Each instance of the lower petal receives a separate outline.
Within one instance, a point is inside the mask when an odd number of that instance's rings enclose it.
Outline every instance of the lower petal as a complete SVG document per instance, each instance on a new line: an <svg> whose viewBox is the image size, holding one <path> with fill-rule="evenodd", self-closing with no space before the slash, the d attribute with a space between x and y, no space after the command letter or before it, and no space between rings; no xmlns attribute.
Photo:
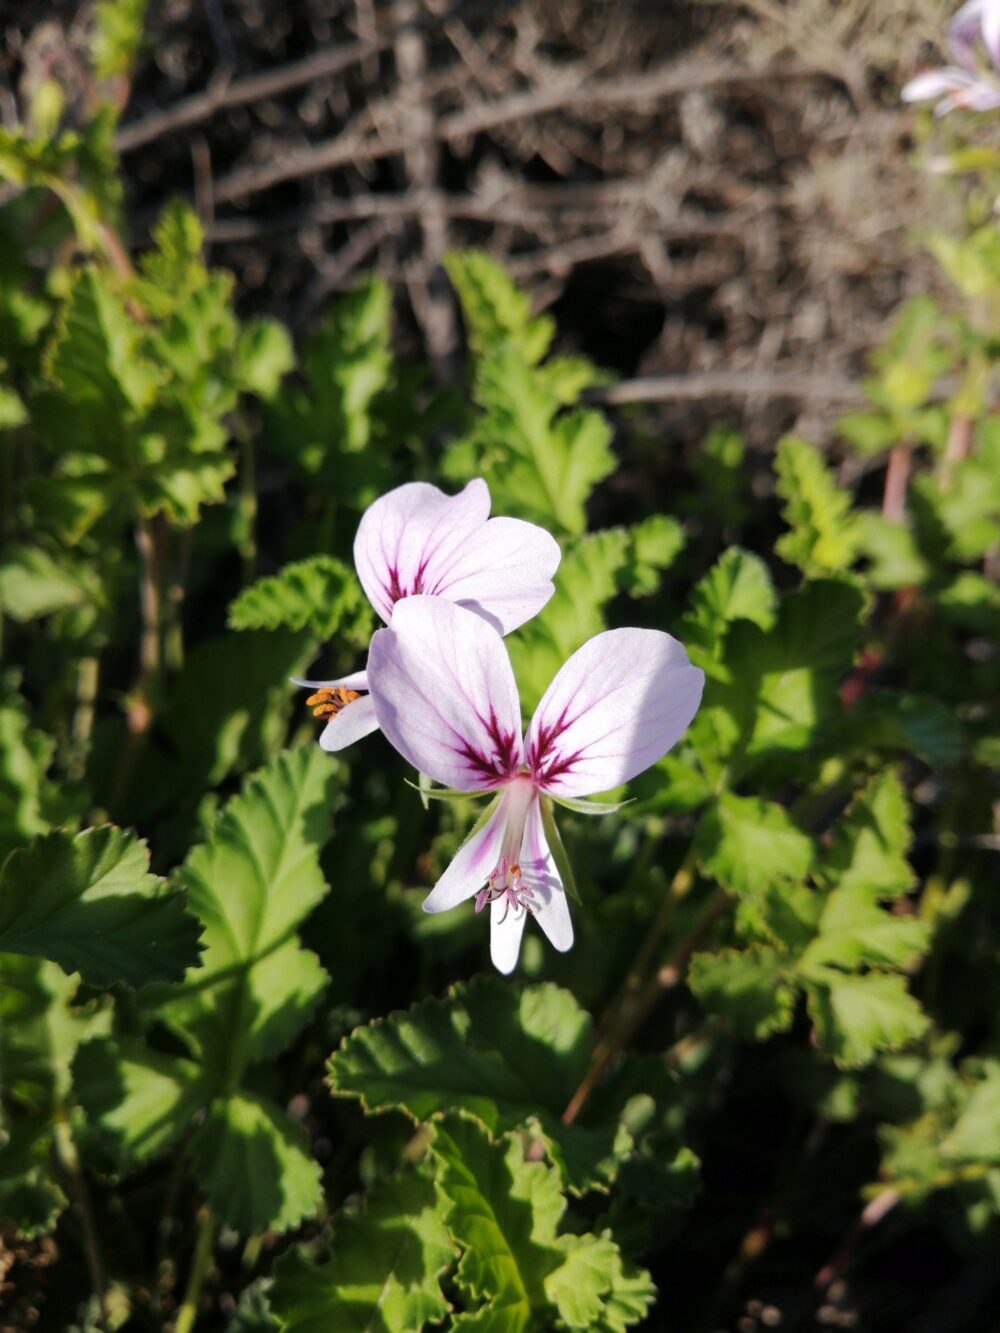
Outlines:
<svg viewBox="0 0 1000 1333"><path fill-rule="evenodd" d="M503 795L482 827L465 841L422 905L425 912L434 913L446 911L477 894L498 862L506 826L508 799Z"/></svg>
<svg viewBox="0 0 1000 1333"><path fill-rule="evenodd" d="M563 953L570 949L575 939L568 901L545 835L542 823L540 803L537 799L532 804L527 815L520 863L523 878L531 890L535 919L555 949Z"/></svg>
<svg viewBox="0 0 1000 1333"><path fill-rule="evenodd" d="M521 939L528 913L525 909L519 910L512 909L505 898L498 898L491 905L491 958L497 969L504 974L510 974L515 968L519 954Z"/></svg>
<svg viewBox="0 0 1000 1333"><path fill-rule="evenodd" d="M378 726L373 702L370 695L365 695L350 702L328 721L320 737L320 746L327 751L334 752L339 751L377 730Z"/></svg>

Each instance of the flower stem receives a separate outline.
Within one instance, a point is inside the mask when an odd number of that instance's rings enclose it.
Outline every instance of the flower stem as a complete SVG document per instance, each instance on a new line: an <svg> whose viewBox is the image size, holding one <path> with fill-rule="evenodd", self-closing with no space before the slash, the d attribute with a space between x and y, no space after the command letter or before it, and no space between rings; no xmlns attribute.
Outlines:
<svg viewBox="0 0 1000 1333"><path fill-rule="evenodd" d="M210 1263L215 1234L215 1218L209 1206L205 1204L200 1215L196 1245L189 1279L182 1304L174 1325L174 1333L191 1333L196 1321L201 1291Z"/></svg>
<svg viewBox="0 0 1000 1333"><path fill-rule="evenodd" d="M607 1011L603 1033L595 1044L588 1069L561 1117L566 1125L574 1122L616 1054L633 1036L660 995L678 982L692 953L711 924L728 903L726 894L720 889L711 897L689 933L664 966L647 976L661 938L672 920L677 907L691 889L695 876L695 853L693 843L677 870L657 915L615 1000Z"/></svg>

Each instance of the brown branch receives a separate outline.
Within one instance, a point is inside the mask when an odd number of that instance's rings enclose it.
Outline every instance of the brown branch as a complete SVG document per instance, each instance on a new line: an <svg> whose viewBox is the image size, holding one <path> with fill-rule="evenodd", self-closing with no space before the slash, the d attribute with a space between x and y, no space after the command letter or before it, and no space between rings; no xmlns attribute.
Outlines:
<svg viewBox="0 0 1000 1333"><path fill-rule="evenodd" d="M388 44L389 38L374 43L362 42L320 51L309 57L231 83L224 79L212 84L203 92L185 99L162 111L158 111L124 125L116 135L116 148L120 154L128 153L162 136L186 129L209 118L221 110L246 104L284 93L314 80L339 74L375 55Z"/></svg>
<svg viewBox="0 0 1000 1333"><path fill-rule="evenodd" d="M587 204L574 187L567 187L565 200L554 191L546 204L532 198L534 192L512 189L508 197L472 197L438 192L433 200L447 218L511 226L534 232L549 218L546 210L560 212L559 225L583 225L647 202L641 199L629 200L622 192L616 200L611 189L605 198ZM347 199L327 200L308 208L264 218L232 218L215 222L206 228L206 238L214 244L253 240L276 232L378 218L403 221L418 217L426 205L426 199L411 192L403 194L366 194ZM716 238L742 240L746 234L745 220L728 216L706 216L690 209L662 219L654 215L648 224L658 237L668 240L707 239ZM648 205L651 212L657 213L652 203Z"/></svg>
<svg viewBox="0 0 1000 1333"><path fill-rule="evenodd" d="M491 103L482 103L442 116L434 127L435 138L446 142L565 108L593 110L635 104L677 95L697 88L748 83L770 82L779 84L791 78L808 77L822 71L805 64L778 65L758 70L742 65L716 62L675 64L651 73L590 82L583 79L551 89L529 89ZM408 133L377 135L359 132L356 126L335 137L305 148L278 153L269 163L236 169L218 183L216 202L230 202L289 180L333 170L359 159L374 161L401 154L414 147L414 138Z"/></svg>
<svg viewBox="0 0 1000 1333"><path fill-rule="evenodd" d="M816 400L840 406L855 406L865 401L859 386L835 376L794 372L712 371L685 374L643 377L608 386L589 389L585 395L588 402L602 406L623 406L637 403L698 401L716 398L760 397L801 401Z"/></svg>

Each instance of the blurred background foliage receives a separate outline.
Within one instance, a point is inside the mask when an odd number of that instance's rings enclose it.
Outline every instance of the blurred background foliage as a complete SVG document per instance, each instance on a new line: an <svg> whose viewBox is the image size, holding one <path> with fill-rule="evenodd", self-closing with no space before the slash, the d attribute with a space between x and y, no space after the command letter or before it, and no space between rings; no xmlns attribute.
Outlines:
<svg viewBox="0 0 1000 1333"><path fill-rule="evenodd" d="M938 3L419 5L410 0L269 4L100 2L6 7L0 209L0 1287L3 1329L553 1329L845 1327L925 1333L996 1328L1000 1125L998 907L1000 430L995 412L1000 336L1000 172L987 121L903 113L895 97L948 17ZM527 710L571 651L608 625L652 625L677 633L708 677L703 707L686 737L607 818L562 820L581 895L573 952L557 957L529 934L516 982L488 975L486 932L470 912L425 917L419 903L475 817L465 806L424 808L380 736L333 759L287 677L355 670L376 623L350 564L357 518L382 491L418 477L454 490L475 475L488 480L496 510L544 524L564 547L555 597L508 642Z"/></svg>

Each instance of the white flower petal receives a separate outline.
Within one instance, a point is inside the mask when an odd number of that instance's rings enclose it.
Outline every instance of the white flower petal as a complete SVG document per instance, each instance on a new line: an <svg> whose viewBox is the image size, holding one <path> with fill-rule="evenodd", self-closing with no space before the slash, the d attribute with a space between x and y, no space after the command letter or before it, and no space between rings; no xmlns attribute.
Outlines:
<svg viewBox="0 0 1000 1333"><path fill-rule="evenodd" d="M506 825L508 802L505 794L485 824L461 846L448 867L423 902L422 907L425 912L434 913L445 911L476 895L484 886L488 877L498 863Z"/></svg>
<svg viewBox="0 0 1000 1333"><path fill-rule="evenodd" d="M948 25L947 34L948 45L959 63L971 70L974 66L974 57L973 53L976 40L981 32L985 38L986 14L989 0L968 0L953 16Z"/></svg>
<svg viewBox="0 0 1000 1333"><path fill-rule="evenodd" d="M369 651L368 678L379 724L392 745L419 771L448 787L469 791L502 785L523 764L518 693L506 649L500 637L484 619L440 597L414 596L397 603L390 628L376 632Z"/></svg>
<svg viewBox="0 0 1000 1333"><path fill-rule="evenodd" d="M487 619L503 634L507 634L536 614L550 598L554 590L552 579L561 557L559 545L548 532L534 524L511 518L492 518L478 530L474 539L457 548L436 554L427 566L423 590L459 603Z"/></svg>
<svg viewBox="0 0 1000 1333"><path fill-rule="evenodd" d="M523 878L531 890L535 919L553 946L561 953L570 949L575 939L568 901L545 835L541 815L540 801L536 798L532 803L527 814L520 864Z"/></svg>
<svg viewBox="0 0 1000 1333"><path fill-rule="evenodd" d="M525 737L526 760L539 787L557 796L577 797L595 794L617 786L651 766L675 744L690 723L699 706L704 680L703 672L691 665L682 644L664 632L645 629L616 629L594 636L563 665L541 700Z"/></svg>
<svg viewBox="0 0 1000 1333"><path fill-rule="evenodd" d="M491 936L490 940L491 958L497 969L504 974L510 974L515 968L519 954L521 939L528 913L523 909L515 911L503 898L494 901L491 905Z"/></svg>
<svg viewBox="0 0 1000 1333"><path fill-rule="evenodd" d="M428 483L408 483L375 500L362 517L354 542L354 560L359 579L371 603L386 624L390 621L395 603L401 598L427 591L424 580L431 561L445 561L470 542L488 519L490 500L487 484L475 478L457 496L449 496Z"/></svg>
<svg viewBox="0 0 1000 1333"><path fill-rule="evenodd" d="M294 677L289 678L292 683L298 686L311 689L342 686L349 689L360 691L368 691L367 670L361 670L336 679L324 680L317 680Z"/></svg>
<svg viewBox="0 0 1000 1333"><path fill-rule="evenodd" d="M334 752L339 751L377 730L378 724L371 695L364 695L344 706L340 711L330 718L319 738L319 743L324 750Z"/></svg>

